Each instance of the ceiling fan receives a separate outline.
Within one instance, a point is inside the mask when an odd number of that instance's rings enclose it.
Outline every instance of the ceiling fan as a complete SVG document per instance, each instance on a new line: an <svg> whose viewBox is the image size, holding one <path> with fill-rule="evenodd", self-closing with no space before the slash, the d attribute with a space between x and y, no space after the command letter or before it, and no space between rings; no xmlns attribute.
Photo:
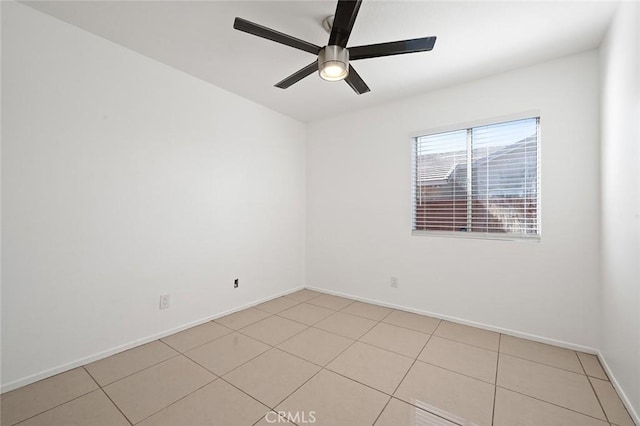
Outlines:
<svg viewBox="0 0 640 426"><path fill-rule="evenodd" d="M243 19L236 17L234 23L235 29L264 38L317 55L317 59L310 64L277 83L275 87L285 89L318 70L321 78L328 81L336 81L345 80L350 87L358 94L369 92L369 88L352 66L349 61L432 50L437 37L428 37L352 47L346 47L362 1L339 0L331 27L328 45L322 47Z"/></svg>

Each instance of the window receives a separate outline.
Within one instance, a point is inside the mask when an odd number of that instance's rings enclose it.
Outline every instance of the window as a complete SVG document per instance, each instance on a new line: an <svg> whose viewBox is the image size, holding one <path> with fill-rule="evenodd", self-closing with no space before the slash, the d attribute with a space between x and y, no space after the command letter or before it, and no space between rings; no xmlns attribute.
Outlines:
<svg viewBox="0 0 640 426"><path fill-rule="evenodd" d="M412 185L413 207L413 234L439 232L464 233L468 235L491 237L539 238L540 233L539 150L539 118L525 119L415 137L413 143L413 181Z"/></svg>

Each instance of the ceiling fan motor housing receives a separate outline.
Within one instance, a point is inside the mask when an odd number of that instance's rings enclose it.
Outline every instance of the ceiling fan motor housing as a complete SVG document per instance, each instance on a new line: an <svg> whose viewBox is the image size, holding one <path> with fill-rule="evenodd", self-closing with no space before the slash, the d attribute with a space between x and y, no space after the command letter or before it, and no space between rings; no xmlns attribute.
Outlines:
<svg viewBox="0 0 640 426"><path fill-rule="evenodd" d="M330 81L339 81L344 79L348 76L349 70L349 54L347 49L337 45L327 45L318 53L318 68L320 76L322 79Z"/></svg>

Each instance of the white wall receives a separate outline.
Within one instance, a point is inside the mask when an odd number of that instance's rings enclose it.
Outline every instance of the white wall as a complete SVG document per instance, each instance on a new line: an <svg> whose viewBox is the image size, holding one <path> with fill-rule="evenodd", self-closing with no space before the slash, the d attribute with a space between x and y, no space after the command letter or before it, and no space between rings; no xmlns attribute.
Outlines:
<svg viewBox="0 0 640 426"><path fill-rule="evenodd" d="M592 348L598 346L599 301L599 80L597 52L593 51L385 105L309 124L307 135L307 285L487 325ZM410 132L513 114L530 110L540 110L542 125L542 238L540 243L411 236L410 159ZM399 277L399 289L391 288L389 282L392 275Z"/></svg>
<svg viewBox="0 0 640 426"><path fill-rule="evenodd" d="M304 285L305 193L305 125L17 3L2 2L2 229L2 369L3 391L52 373L78 361L296 287ZM171 293L171 309L158 310L159 294ZM233 278L240 277L240 289L232 289Z"/></svg>
<svg viewBox="0 0 640 426"><path fill-rule="evenodd" d="M602 289L603 321L601 350L610 368L634 409L637 421L640 410L640 3L628 2L620 6L602 48L602 110L601 121L602 227Z"/></svg>

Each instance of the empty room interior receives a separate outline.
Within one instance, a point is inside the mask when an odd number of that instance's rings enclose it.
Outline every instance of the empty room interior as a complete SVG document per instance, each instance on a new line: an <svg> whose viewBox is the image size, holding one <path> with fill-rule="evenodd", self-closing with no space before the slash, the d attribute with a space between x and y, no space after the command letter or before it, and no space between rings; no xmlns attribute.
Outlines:
<svg viewBox="0 0 640 426"><path fill-rule="evenodd" d="M269 1L21 1L1 0L1 244L0 425L5 426L174 426L293 425L368 426L640 426L640 1Z"/></svg>

